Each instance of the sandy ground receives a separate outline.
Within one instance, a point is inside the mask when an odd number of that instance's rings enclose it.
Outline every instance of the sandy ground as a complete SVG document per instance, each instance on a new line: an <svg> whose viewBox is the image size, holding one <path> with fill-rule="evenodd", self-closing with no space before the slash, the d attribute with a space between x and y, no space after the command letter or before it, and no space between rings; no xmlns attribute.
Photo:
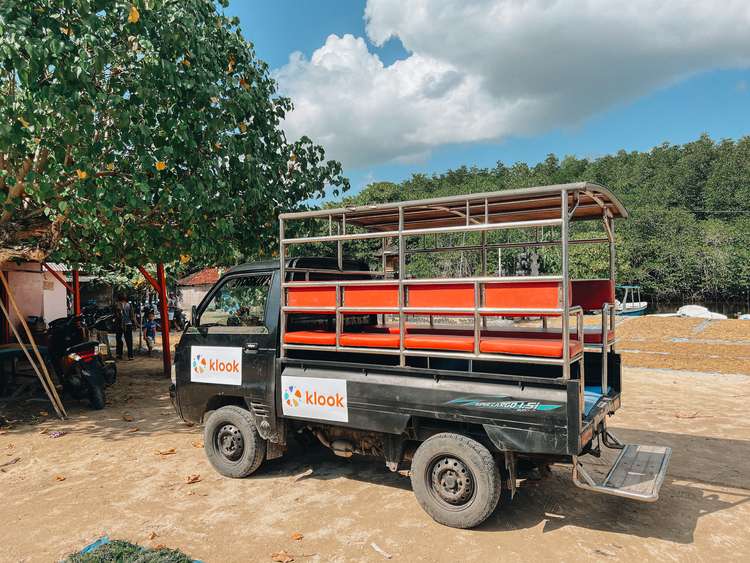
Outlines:
<svg viewBox="0 0 750 563"><path fill-rule="evenodd" d="M18 458L18 462L0 468L0 561L54 561L105 534L151 546L161 544L180 549L208 563L270 561L272 553L284 550L298 561L384 561L370 544L374 543L398 561L610 560L750 561L750 423L745 409L750 395L750 375L724 375L626 366L623 377L623 407L610 423L622 441L671 446L674 451L669 473L657 504L643 504L575 489L565 468L555 468L548 480L523 486L511 504L503 505L480 529L460 531L435 524L417 505L407 479L387 471L381 461L362 458L340 460L321 448L305 451L294 447L284 458L266 463L253 477L239 481L224 478L213 472L201 450L201 429L181 424L171 409L159 357L121 364L120 381L110 390L111 406L97 413L72 404L68 422L40 415L41 422L0 431L0 466ZM605 460L592 460L594 472L605 470ZM200 475L198 483L185 483L189 475ZM296 532L305 536L300 540L291 539ZM67 432L53 439L53 431ZM311 468L310 476L296 478Z"/></svg>

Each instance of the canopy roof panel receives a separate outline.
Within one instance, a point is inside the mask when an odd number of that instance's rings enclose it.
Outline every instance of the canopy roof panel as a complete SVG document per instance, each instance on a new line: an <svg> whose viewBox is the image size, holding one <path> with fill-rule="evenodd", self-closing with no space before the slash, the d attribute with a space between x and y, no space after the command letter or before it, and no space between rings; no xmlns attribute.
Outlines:
<svg viewBox="0 0 750 563"><path fill-rule="evenodd" d="M281 214L280 219L289 220L329 216L338 222L345 215L346 224L360 226L369 231L393 231L399 228L399 209L403 208L405 230L460 226L474 224L517 222L560 219L563 193L567 193L571 220L599 219L606 213L615 218L627 218L627 212L624 207L608 189L593 183L582 182L472 194L464 194L439 198L363 206L358 206Z"/></svg>

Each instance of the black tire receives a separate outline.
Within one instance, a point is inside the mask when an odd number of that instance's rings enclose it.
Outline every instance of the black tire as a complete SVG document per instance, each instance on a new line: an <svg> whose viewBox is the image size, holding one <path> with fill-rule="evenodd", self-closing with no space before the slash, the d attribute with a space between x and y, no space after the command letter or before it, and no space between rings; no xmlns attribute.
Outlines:
<svg viewBox="0 0 750 563"><path fill-rule="evenodd" d="M450 433L443 433L432 436L422 443L415 452L411 467L412 488L420 505L436 522L455 528L472 528L484 522L496 508L501 494L501 480L498 468L490 451L477 441L462 435Z"/></svg>
<svg viewBox="0 0 750 563"><path fill-rule="evenodd" d="M247 410L240 407L231 405L222 407L212 413L206 423L204 431L204 449L211 464L223 476L234 478L244 478L257 470L265 458L266 450L266 441L260 437L251 414Z"/></svg>
<svg viewBox="0 0 750 563"><path fill-rule="evenodd" d="M101 410L105 408L105 392L103 386L91 385L89 388L89 399L90 407L94 410Z"/></svg>

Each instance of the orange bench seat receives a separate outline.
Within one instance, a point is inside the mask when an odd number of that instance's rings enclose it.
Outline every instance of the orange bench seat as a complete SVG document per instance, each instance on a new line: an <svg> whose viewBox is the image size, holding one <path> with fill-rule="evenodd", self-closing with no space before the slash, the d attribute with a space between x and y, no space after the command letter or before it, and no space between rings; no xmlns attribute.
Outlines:
<svg viewBox="0 0 750 563"><path fill-rule="evenodd" d="M481 353L557 358L562 358L563 343L560 339L552 338L550 333L539 337L530 337L518 335L508 336L481 336L479 349ZM427 350L469 352L474 352L474 335L458 334L440 334L433 332L427 333L406 334L404 340L405 348L411 350ZM346 347L379 348L399 348L399 333L393 330L376 332L353 332L341 333L340 344ZM284 341L288 344L335 346L335 332L321 331L293 331L285 333ZM573 340L569 343L571 357L581 352L582 348L579 342Z"/></svg>
<svg viewBox="0 0 750 563"><path fill-rule="evenodd" d="M473 336L467 336L452 334L411 334L407 333L404 340L406 349L435 350L441 350L467 352L474 352L474 340Z"/></svg>
<svg viewBox="0 0 750 563"><path fill-rule="evenodd" d="M561 339L541 338L507 337L486 337L480 339L480 352L513 355L517 355L538 357L561 358L563 354L563 343ZM570 341L570 357L574 356L582 351L582 347L579 341Z"/></svg>

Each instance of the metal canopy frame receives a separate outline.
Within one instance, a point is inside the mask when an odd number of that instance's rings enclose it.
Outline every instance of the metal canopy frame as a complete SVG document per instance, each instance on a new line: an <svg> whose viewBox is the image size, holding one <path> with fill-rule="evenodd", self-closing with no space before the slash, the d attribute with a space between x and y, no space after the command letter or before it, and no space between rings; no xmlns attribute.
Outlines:
<svg viewBox="0 0 750 563"><path fill-rule="evenodd" d="M583 310L570 305L568 291L562 291L561 308L547 310L486 308L482 306L483 283L503 281L560 280L564 289L570 287L569 248L570 244L607 244L609 248L609 278L614 285L615 265L614 219L629 216L624 207L607 188L588 182L575 183L364 206L323 209L279 215L281 296L280 355L284 358L287 350L320 350L398 355L403 367L407 356L459 358L561 365L564 379L570 378L570 367L575 361L580 363L581 394L579 399L583 413L583 352L570 357L570 315L576 315L578 337L583 347ZM479 339L483 316L528 313L530 317L544 313L562 317L563 358L549 358L479 353ZM383 242L383 272L370 272L374 280L310 281L287 281L287 252L290 245L336 242L338 270L315 270L319 273L343 273L343 242L380 238ZM343 287L380 284L398 285L398 306L377 312L397 314L399 319L399 348L367 348L341 347L340 342L344 313L373 312L373 307L347 307L342 303ZM406 349L404 345L405 317L418 312L423 314L460 313L474 316L474 352L451 352ZM488 249L527 246L560 246L562 256L562 274L557 276L486 277L486 253ZM406 279L406 255L417 252L449 252L459 250L482 251L482 277L436 279ZM405 287L414 284L442 284L473 283L475 296L473 308L461 309L437 307L428 309L408 307L405 302ZM285 344L287 314L313 310L335 315L336 333L335 346ZM410 250L406 248L405 237L468 232L481 232L481 244ZM290 307L287 303L287 288L335 286L336 306L327 308ZM487 244L486 232L506 229L537 229L545 226L560 227L560 238L555 240ZM310 219L328 219L328 234L293 237L285 236L287 223ZM570 239L570 222L581 220L602 220L607 237L584 239ZM607 390L606 355L612 344L607 337L607 325L614 330L614 303L605 305L602 314L602 349L603 359L602 388ZM387 239L397 239L398 279L386 279L385 252ZM346 232L354 226L359 232ZM586 346L587 351L597 347Z"/></svg>

